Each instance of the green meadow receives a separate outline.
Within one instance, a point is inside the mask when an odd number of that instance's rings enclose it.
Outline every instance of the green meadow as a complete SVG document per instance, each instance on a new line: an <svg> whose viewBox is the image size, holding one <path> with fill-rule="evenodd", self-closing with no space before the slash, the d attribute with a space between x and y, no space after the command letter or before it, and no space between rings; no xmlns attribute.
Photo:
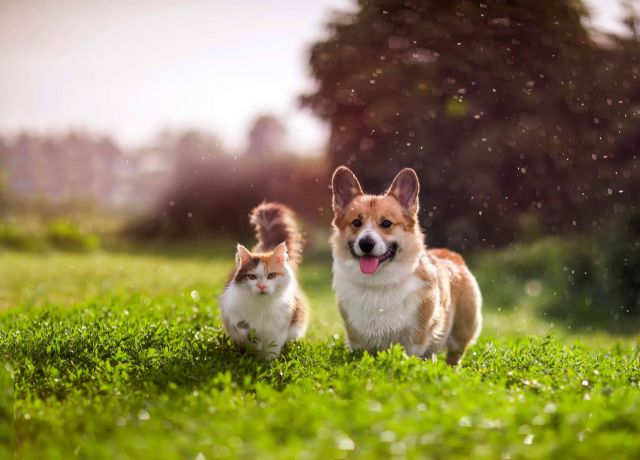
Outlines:
<svg viewBox="0 0 640 460"><path fill-rule="evenodd" d="M153 245L145 249L80 252L6 250L0 254L0 349L3 355L0 402L0 458L41 459L219 459L297 459L602 458L640 458L640 358L638 316L614 312L586 285L578 285L564 261L568 247L561 241L547 240L535 244L470 255L470 263L478 278L485 297L485 327L479 343L471 348L459 368L406 357L398 347L374 356L348 352L331 288L330 257L326 249L307 254L300 278L312 306L312 321L306 339L287 347L281 357L269 363L238 353L221 330L217 300L231 267L233 245L211 244L167 248Z"/></svg>

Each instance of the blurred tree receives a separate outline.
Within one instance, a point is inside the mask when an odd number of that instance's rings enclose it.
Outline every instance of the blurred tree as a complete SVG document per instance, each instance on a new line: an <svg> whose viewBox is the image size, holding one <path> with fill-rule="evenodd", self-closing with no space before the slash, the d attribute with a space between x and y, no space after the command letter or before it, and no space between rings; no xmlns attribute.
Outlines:
<svg viewBox="0 0 640 460"><path fill-rule="evenodd" d="M517 222L532 222L520 216L531 213L546 232L589 226L603 218L601 211L592 209L592 198L605 196L593 158L602 158L602 127L609 122L605 108L612 78L597 79L605 50L598 47L581 20L587 15L580 1L531 2L524 0L430 0L361 0L356 13L337 15L329 25L330 37L314 45L310 58L311 70L319 86L314 93L302 97L302 103L331 124L329 154L331 165L350 164L369 190L379 193L401 166L416 168L423 184L422 196L431 243L466 247L471 244L501 244L519 237L522 232Z"/></svg>
<svg viewBox="0 0 640 460"><path fill-rule="evenodd" d="M640 31L640 19L638 15L639 14L634 4L633 0L623 0L622 2L623 10L625 11L625 15L622 21L629 31L633 40L632 41L638 42L639 35Z"/></svg>
<svg viewBox="0 0 640 460"><path fill-rule="evenodd" d="M4 211L7 204L7 188L6 184L8 179L8 169L7 167L9 150L7 145L4 139L0 137L0 216Z"/></svg>
<svg viewBox="0 0 640 460"><path fill-rule="evenodd" d="M6 187L13 200L22 201L40 201L59 204L70 203L100 203L111 207L118 185L118 170L124 163L122 151L109 139L80 132L70 132L62 135L42 136L33 134L23 133L8 141L3 154L6 171Z"/></svg>
<svg viewBox="0 0 640 460"><path fill-rule="evenodd" d="M147 215L131 225L128 231L131 235L144 238L153 237L183 238L197 236L227 236L250 238L252 234L247 218L249 211L263 200L276 200L292 206L305 220L316 221L324 219L324 207L329 200L326 185L326 166L321 159L287 155L281 155L265 158L266 152L262 155L248 156L239 161L237 157L226 152L216 136L204 132L188 131L184 132L165 132L158 138L156 148L164 150L163 157L172 159L174 173L169 187L151 215Z"/></svg>
<svg viewBox="0 0 640 460"><path fill-rule="evenodd" d="M192 129L188 130L166 130L159 133L153 143L152 152L159 156L165 161L170 162L177 169L177 174L182 176L186 175L197 174L199 167L206 164L213 157L223 154L224 150L219 137L208 132Z"/></svg>
<svg viewBox="0 0 640 460"><path fill-rule="evenodd" d="M260 156L265 156L284 153L286 130L282 122L276 117L272 115L261 115L255 119L249 132L249 141L247 151L247 155Z"/></svg>
<svg viewBox="0 0 640 460"><path fill-rule="evenodd" d="M599 179L606 181L607 195L621 197L614 202L616 214L632 215L636 222L640 212L638 200L640 193L640 39L639 34L640 20L636 9L631 1L624 1L623 6L626 13L623 22L627 28L627 34L619 36L613 35L609 36L611 45L601 50L598 80L609 85L609 90L600 97L602 107L607 125L600 134L599 138L604 154L598 160L606 165L599 168Z"/></svg>

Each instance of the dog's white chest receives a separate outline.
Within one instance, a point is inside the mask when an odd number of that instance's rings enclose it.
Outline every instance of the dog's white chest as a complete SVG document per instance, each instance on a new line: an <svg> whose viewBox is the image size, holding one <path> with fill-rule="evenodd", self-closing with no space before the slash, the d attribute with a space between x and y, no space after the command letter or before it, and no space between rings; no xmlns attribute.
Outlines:
<svg viewBox="0 0 640 460"><path fill-rule="evenodd" d="M409 276L406 281L391 287L364 286L351 281L348 276L342 276L338 269L334 276L334 287L338 301L347 318L350 327L363 342L362 347L369 349L383 349L394 343L401 343L405 344L416 324L416 317L418 309L422 301L421 292L424 288L424 281L413 275Z"/></svg>

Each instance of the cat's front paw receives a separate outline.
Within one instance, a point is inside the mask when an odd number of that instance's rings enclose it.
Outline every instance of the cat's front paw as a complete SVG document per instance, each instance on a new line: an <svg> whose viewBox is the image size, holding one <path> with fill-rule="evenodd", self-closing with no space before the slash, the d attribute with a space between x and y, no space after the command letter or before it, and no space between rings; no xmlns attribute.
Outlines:
<svg viewBox="0 0 640 460"><path fill-rule="evenodd" d="M237 346L244 349L250 347L251 345L255 345L256 338L255 329L251 329L250 325L246 320L241 320L231 326L230 335L233 340Z"/></svg>

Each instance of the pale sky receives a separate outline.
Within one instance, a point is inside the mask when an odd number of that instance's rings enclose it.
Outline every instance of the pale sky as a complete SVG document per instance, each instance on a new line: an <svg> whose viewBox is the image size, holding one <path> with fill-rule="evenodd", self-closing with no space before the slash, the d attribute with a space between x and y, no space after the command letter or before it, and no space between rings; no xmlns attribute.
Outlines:
<svg viewBox="0 0 640 460"><path fill-rule="evenodd" d="M290 146L298 150L320 150L327 140L327 128L308 111L298 109L297 97L312 86L307 63L309 45L324 35L324 24L333 9L353 9L352 0L217 0L213 1L157 0L113 0L0 0L0 134L10 134L23 129L45 133L77 128L111 135L124 146L138 146L151 139L160 129L194 127L218 133L229 148L243 149L249 123L259 113L275 113L287 122ZM587 0L593 11L593 26L609 31L619 30L620 9L614 0Z"/></svg>

